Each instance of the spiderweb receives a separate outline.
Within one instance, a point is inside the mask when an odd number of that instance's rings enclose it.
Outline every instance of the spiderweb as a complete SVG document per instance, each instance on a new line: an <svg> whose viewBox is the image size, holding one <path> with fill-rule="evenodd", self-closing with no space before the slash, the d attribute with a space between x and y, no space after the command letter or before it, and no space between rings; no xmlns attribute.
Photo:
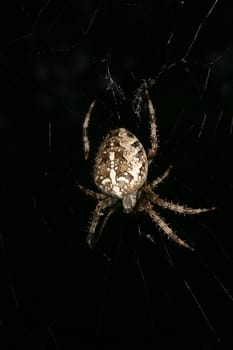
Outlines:
<svg viewBox="0 0 233 350"><path fill-rule="evenodd" d="M0 195L2 207L0 225L1 251L1 312L2 350L29 346L34 349L66 349L93 342L112 345L141 342L144 347L179 346L187 349L231 349L233 316L232 261L232 142L233 125L232 88L232 9L229 2L219 0L197 1L75 1L50 1L31 2L17 1L1 5L1 151ZM164 210L160 213L177 233L196 249L193 253L166 240L149 218L141 214L126 215L120 210L112 215L103 231L99 246L91 252L85 245L85 237L91 213L96 203L79 192L76 181L96 191L92 177L92 170L95 153L104 136L112 129L122 126L133 132L148 149L149 133L148 115L143 97L143 83L146 79L156 112L159 131L159 151L150 168L149 180L156 178L172 163L173 167L170 177L157 189L162 197L194 207L218 206L216 211L198 216L179 216ZM91 148L90 163L84 161L82 145L82 123L89 104L96 97L97 105L91 118L89 131Z"/></svg>

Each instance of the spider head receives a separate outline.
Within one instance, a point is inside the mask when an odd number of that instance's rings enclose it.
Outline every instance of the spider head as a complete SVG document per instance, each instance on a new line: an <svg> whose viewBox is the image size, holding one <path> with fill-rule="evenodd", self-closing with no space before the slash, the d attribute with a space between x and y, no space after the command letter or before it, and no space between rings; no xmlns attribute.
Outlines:
<svg viewBox="0 0 233 350"><path fill-rule="evenodd" d="M133 192L133 193L123 196L122 201L123 208L124 212L128 213L132 211L136 203L137 199L137 192Z"/></svg>

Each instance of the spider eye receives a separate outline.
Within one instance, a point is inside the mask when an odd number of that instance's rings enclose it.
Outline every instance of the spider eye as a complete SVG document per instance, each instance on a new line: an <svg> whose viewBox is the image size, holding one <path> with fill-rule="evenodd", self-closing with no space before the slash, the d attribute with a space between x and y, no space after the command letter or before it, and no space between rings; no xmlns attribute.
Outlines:
<svg viewBox="0 0 233 350"><path fill-rule="evenodd" d="M122 202L123 207L125 212L130 212L134 207L136 203L136 192L135 192L131 194L123 197Z"/></svg>

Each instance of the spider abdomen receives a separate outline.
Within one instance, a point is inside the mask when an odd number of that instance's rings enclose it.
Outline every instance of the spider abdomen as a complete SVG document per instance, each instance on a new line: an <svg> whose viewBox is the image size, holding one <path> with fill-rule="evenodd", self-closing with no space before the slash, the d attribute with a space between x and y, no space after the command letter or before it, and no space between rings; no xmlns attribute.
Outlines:
<svg viewBox="0 0 233 350"><path fill-rule="evenodd" d="M134 134L123 128L112 131L107 136L100 146L96 157L94 171L94 179L96 184L100 189L102 191L108 194L121 198L135 192L143 185L146 180L148 171L148 162L146 153L143 146Z"/></svg>

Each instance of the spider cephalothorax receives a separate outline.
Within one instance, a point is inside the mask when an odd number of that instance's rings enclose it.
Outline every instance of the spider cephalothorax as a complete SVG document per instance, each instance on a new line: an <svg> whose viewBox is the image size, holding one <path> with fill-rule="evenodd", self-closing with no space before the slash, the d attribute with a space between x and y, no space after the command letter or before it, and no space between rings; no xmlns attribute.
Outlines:
<svg viewBox="0 0 233 350"><path fill-rule="evenodd" d="M116 129L110 132L101 144L97 153L94 166L94 182L101 192L99 193L87 189L80 185L79 186L86 194L91 196L98 200L89 229L87 237L87 243L91 248L95 241L95 233L100 217L104 214L104 210L108 207L109 209L103 221L102 230L108 219L121 201L124 211L128 213L133 210L146 212L158 226L162 232L179 244L193 250L185 241L179 238L159 214L157 214L153 207L155 205L168 209L181 214L197 214L215 209L214 207L210 208L199 208L195 209L182 205L171 202L161 198L153 192L153 189L169 175L170 167L159 177L158 177L149 184L147 183L148 167L156 154L158 146L157 133L157 127L154 108L150 99L146 84L145 86L145 97L147 101L150 120L150 136L151 146L147 153L141 143L136 136L129 131L123 128ZM93 101L86 115L83 127L83 137L85 158L87 159L89 155L90 145L87 133L90 117L96 101Z"/></svg>

